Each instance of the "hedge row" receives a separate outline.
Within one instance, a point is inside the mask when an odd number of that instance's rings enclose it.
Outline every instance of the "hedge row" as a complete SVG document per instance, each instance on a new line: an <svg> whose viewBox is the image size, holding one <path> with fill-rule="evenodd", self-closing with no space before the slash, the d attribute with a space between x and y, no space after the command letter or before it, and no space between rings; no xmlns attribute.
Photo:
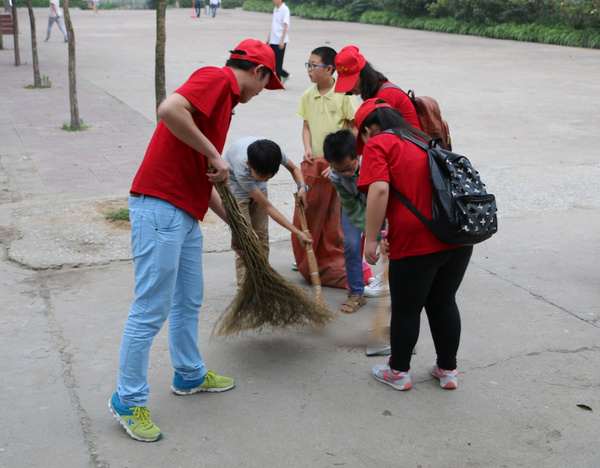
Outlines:
<svg viewBox="0 0 600 468"><path fill-rule="evenodd" d="M600 10L600 0L580 0L578 5L594 3L598 4L598 10L589 10L576 21L558 20L539 14L537 22L500 21L491 19L492 10L488 9L485 18L472 15L467 18L456 18L457 12L445 17L440 17L442 10L433 8L432 5L447 5L460 3L472 5L479 3L491 3L498 5L522 3L525 9L527 3L541 3L548 0L508 0L501 2L497 0L439 0L433 3L422 0L373 0L367 1L363 0L343 1L344 7L337 9L337 0L314 2L295 0L288 4L293 15L311 19L335 21L358 22L432 31L531 42L536 42L577 47L600 48L600 24L596 19ZM273 10L273 2L265 0L245 0L243 10L269 12ZM392 3L397 6L402 3L406 3L409 14L403 15L397 13L404 8L382 9L384 5ZM413 16L418 4L428 4L428 16ZM576 2L560 1L563 5ZM364 3L370 4L368 9ZM507 15L503 13L505 20Z"/></svg>

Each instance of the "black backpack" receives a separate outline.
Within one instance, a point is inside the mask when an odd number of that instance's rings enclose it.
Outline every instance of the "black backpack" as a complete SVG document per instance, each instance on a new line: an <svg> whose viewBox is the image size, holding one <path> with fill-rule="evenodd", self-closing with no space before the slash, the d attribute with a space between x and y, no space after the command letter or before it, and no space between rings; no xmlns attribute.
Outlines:
<svg viewBox="0 0 600 468"><path fill-rule="evenodd" d="M488 194L477 172L466 157L451 152L435 146L435 141L431 140L428 144L410 134L403 134L403 138L413 143L427 151L429 163L432 188L432 218L428 219L410 202L393 187L394 193L429 230L441 240L451 245L464 246L472 245L486 240L496 233L498 228L496 200L493 194ZM394 133L391 129L384 133Z"/></svg>

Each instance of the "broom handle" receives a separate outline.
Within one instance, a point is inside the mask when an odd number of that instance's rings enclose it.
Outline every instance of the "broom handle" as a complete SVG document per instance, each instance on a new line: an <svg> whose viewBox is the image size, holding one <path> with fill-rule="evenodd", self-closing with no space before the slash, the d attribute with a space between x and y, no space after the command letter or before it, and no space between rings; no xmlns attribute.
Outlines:
<svg viewBox="0 0 600 468"><path fill-rule="evenodd" d="M386 320L389 310L389 258L386 252L382 252L383 258L383 269L384 291L382 295L378 298L376 311L375 309L370 327L372 339L378 342L386 340L385 332L387 327L385 325Z"/></svg>
<svg viewBox="0 0 600 468"><path fill-rule="evenodd" d="M315 294L315 299L319 301L323 301L321 284L316 257L313 250L312 243L310 244L306 244L305 247L307 254L309 267L311 275L311 281L313 285ZM304 208L301 204L297 204L297 210L303 232L308 236L310 236L305 215ZM297 198L295 193L294 196Z"/></svg>

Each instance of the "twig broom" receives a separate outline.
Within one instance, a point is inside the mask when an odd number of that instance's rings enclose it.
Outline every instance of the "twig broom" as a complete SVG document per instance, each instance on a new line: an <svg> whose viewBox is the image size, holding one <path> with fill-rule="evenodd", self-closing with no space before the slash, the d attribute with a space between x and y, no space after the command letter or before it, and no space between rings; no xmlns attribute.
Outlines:
<svg viewBox="0 0 600 468"><path fill-rule="evenodd" d="M246 273L235 298L217 321L213 329L213 337L239 333L246 330L255 329L310 325L317 327L323 326L335 318L334 314L322 303L314 301L292 282L284 278L271 267L253 230L241 211L228 184L215 183L215 187L221 197L228 219L231 232L238 246L244 250L243 260L246 266Z"/></svg>

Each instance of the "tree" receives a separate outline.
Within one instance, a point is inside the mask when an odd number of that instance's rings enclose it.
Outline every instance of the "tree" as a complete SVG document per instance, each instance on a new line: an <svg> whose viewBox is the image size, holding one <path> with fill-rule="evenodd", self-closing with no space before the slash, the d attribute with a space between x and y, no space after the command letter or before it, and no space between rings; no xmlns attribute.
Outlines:
<svg viewBox="0 0 600 468"><path fill-rule="evenodd" d="M33 12L31 0L26 0L29 13L31 34L32 51L33 61L34 87L38 88L41 87L41 80L39 66L39 62L37 50L36 31L34 12Z"/></svg>
<svg viewBox="0 0 600 468"><path fill-rule="evenodd" d="M161 102L166 98L165 73L165 54L166 32L165 22L166 10L166 0L157 0L156 8L157 28L157 33L155 55L155 87L156 113ZM159 121L157 113L157 123Z"/></svg>
<svg viewBox="0 0 600 468"><path fill-rule="evenodd" d="M69 57L68 61L69 93L71 117L71 121L70 130L81 130L82 124L79 114L76 83L76 65L75 42L75 37L69 11L69 0L64 0L63 3L64 10L65 26L67 30L68 38Z"/></svg>
<svg viewBox="0 0 600 468"><path fill-rule="evenodd" d="M16 66L20 66L21 62L20 61L20 54L18 36L18 22L17 13L16 0L13 0L12 5L13 32L14 40L15 65Z"/></svg>

